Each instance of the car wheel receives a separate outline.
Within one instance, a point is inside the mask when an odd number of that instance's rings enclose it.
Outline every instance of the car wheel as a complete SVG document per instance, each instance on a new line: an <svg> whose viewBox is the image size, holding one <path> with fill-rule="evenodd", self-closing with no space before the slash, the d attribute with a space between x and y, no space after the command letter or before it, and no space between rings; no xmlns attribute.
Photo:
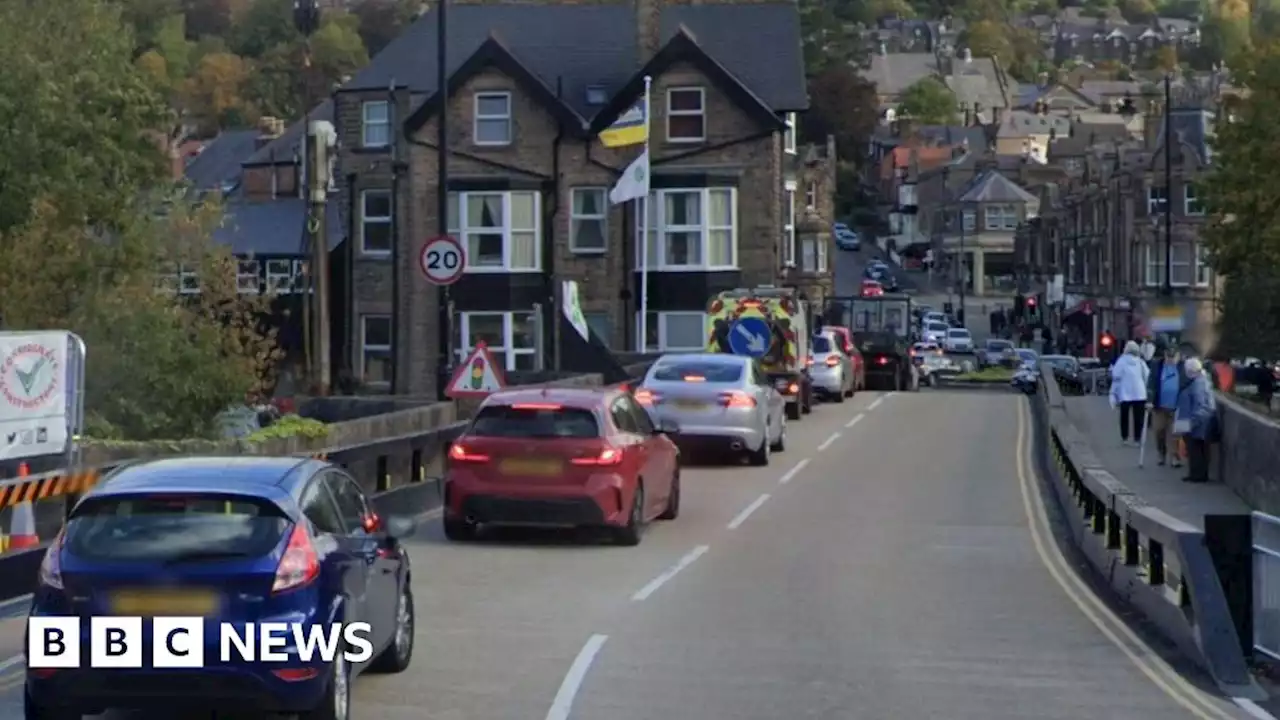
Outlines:
<svg viewBox="0 0 1280 720"><path fill-rule="evenodd" d="M372 664L370 670L381 673L391 674L403 672L409 667L412 657L414 645L414 624L415 614L413 597L409 578L407 576L397 606L396 628L392 642Z"/></svg>
<svg viewBox="0 0 1280 720"><path fill-rule="evenodd" d="M786 448L786 441L787 425L785 418L781 421L781 425L779 435L776 441L772 444L770 448L772 452L784 452Z"/></svg>
<svg viewBox="0 0 1280 720"><path fill-rule="evenodd" d="M637 546L640 542L644 522L643 511L645 496L644 488L642 482L638 482L632 500L631 508L626 525L615 530L615 539L618 544L624 546Z"/></svg>
<svg viewBox="0 0 1280 720"><path fill-rule="evenodd" d="M677 466L672 479L671 490L668 498L666 507L661 515L657 517L661 520L672 520L678 517L680 506L680 468Z"/></svg>
<svg viewBox="0 0 1280 720"><path fill-rule="evenodd" d="M469 541L475 539L478 531L477 525L462 518L451 517L448 515L444 515L442 523L445 536L448 540L458 542Z"/></svg>
<svg viewBox="0 0 1280 720"><path fill-rule="evenodd" d="M769 441L767 430L763 435L761 444L759 448L754 450L749 450L747 456L749 464L753 466L768 466L770 459L770 452L771 444Z"/></svg>
<svg viewBox="0 0 1280 720"><path fill-rule="evenodd" d="M799 400L798 402L785 404L785 413L788 420L800 420L802 415Z"/></svg>
<svg viewBox="0 0 1280 720"><path fill-rule="evenodd" d="M60 708L53 708L40 704L32 698L29 688L24 685L24 720L80 720L83 716L81 712Z"/></svg>
<svg viewBox="0 0 1280 720"><path fill-rule="evenodd" d="M332 668L332 675L324 693L321 701L316 708L298 715L299 720L350 720L350 673L343 655L340 651L335 658Z"/></svg>

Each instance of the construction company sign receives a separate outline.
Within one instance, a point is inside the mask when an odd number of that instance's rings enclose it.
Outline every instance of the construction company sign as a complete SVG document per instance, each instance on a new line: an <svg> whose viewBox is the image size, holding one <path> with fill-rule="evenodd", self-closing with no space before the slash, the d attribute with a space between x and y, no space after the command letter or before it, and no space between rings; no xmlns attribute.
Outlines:
<svg viewBox="0 0 1280 720"><path fill-rule="evenodd" d="M67 419L68 352L71 342L68 332L32 332L28 333L0 333L0 460L24 458L65 452L67 439Z"/></svg>

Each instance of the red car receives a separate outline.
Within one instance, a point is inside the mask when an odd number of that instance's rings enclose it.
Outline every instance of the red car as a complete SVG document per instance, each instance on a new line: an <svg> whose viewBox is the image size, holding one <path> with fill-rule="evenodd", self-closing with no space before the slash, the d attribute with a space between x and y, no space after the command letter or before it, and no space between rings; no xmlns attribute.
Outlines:
<svg viewBox="0 0 1280 720"><path fill-rule="evenodd" d="M867 279L862 282L860 294L864 297L874 297L884 295L884 287L880 282Z"/></svg>
<svg viewBox="0 0 1280 720"><path fill-rule="evenodd" d="M498 392L485 399L468 429L450 446L443 486L443 529L448 540L471 540L482 525L601 526L611 528L618 543L625 545L638 545L643 526L653 519L673 519L678 515L680 498L680 466L678 449L670 437L677 429L667 424L658 428L629 392L621 389L533 388Z"/></svg>

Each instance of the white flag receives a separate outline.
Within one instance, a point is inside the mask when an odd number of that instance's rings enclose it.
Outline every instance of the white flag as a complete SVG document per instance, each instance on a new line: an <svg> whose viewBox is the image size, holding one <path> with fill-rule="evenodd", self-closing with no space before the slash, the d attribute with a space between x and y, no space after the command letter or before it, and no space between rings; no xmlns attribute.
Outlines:
<svg viewBox="0 0 1280 720"><path fill-rule="evenodd" d="M649 156L647 148L637 159L630 164L611 191L609 196L611 204L620 204L635 199L646 197L649 193L650 184L649 171Z"/></svg>

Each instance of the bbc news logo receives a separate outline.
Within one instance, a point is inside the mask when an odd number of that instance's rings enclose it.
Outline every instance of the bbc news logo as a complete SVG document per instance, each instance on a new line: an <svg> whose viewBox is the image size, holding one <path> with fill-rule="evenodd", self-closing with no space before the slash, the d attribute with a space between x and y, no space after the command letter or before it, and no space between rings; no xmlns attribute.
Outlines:
<svg viewBox="0 0 1280 720"><path fill-rule="evenodd" d="M367 623L308 625L293 623L218 623L217 659L220 663L312 661L333 662L340 654L348 663L362 663L372 658L371 626ZM206 645L206 620L198 617L159 617L146 619L152 630L150 642L146 641L143 617L90 617L88 634L89 668L144 668L144 646L150 645L151 668L200 668L209 663L213 648ZM28 668L77 668L82 666L82 625L79 617L30 617L28 623Z"/></svg>

